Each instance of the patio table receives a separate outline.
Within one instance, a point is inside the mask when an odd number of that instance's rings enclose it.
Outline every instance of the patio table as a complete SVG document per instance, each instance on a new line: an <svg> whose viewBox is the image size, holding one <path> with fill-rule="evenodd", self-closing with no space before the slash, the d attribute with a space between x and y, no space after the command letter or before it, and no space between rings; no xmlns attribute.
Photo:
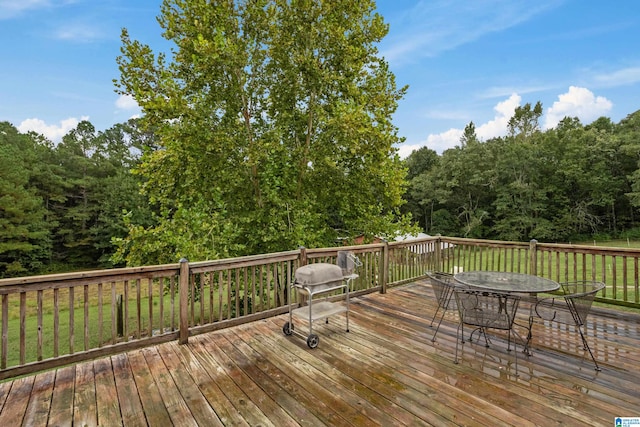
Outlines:
<svg viewBox="0 0 640 427"><path fill-rule="evenodd" d="M534 301L537 293L543 293L555 291L560 287L559 283L549 279L528 274L508 272L488 271L470 271L456 273L453 278L461 284L473 288L486 291L507 294L532 294ZM519 325L528 330L528 338L531 334L531 326ZM513 331L520 340L524 341L518 332L514 330ZM530 352L525 347L525 353L530 356ZM502 302L499 311L506 310L506 307L502 308ZM470 341L473 335L473 331L470 338Z"/></svg>
<svg viewBox="0 0 640 427"><path fill-rule="evenodd" d="M508 272L486 271L468 271L456 273L453 278L460 283L470 287L484 289L496 292L511 293L527 293L532 294L544 292L551 292L559 289L560 285L553 280L528 274Z"/></svg>

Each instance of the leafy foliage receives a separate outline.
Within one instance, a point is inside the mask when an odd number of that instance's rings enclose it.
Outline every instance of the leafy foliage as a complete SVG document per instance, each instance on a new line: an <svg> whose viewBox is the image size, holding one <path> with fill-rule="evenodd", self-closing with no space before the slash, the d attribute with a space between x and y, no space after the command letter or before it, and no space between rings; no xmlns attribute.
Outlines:
<svg viewBox="0 0 640 427"><path fill-rule="evenodd" d="M158 209L157 224L146 228L132 221L128 237L120 242L119 257L132 264L156 262L161 253L174 259L185 256L192 260L287 250L303 245L311 247L334 245L338 237L392 235L408 228L408 219L396 219L404 190L404 169L392 146L400 140L390 119L406 89L398 89L386 62L378 56L375 45L386 35L388 28L374 11L373 1L313 2L309 1L211 2L200 0L164 1L159 18L165 37L176 44L169 61L164 53L154 54L149 47L131 39L125 29L122 35L121 77L117 84L121 93L133 95L145 112L144 124L155 129L161 140L161 150L145 152L138 172L146 179L144 191Z"/></svg>
<svg viewBox="0 0 640 427"><path fill-rule="evenodd" d="M538 123L543 107L538 103L533 108L528 104L517 109L509 122L510 135L481 142L476 137L473 122L466 128L459 147L445 151L439 158L416 171L415 165L423 164L423 152L414 152L406 161L414 176L407 193L407 207L428 205L429 209L411 211L427 232L470 237L522 241L535 238L544 241L562 241L598 234L616 236L637 225L637 209L640 205L640 173L640 144L639 110L616 125L606 118L600 118L588 126L583 126L578 119L567 117L553 129L541 131Z"/></svg>
<svg viewBox="0 0 640 427"><path fill-rule="evenodd" d="M110 240L124 237L129 232L124 220L133 218L139 224L149 224L152 217L148 202L139 192L141 177L131 174L131 169L137 164L140 151L150 141L149 134L143 139L135 120L125 124L119 124L104 132L96 132L92 124L86 121L81 123L64 137L62 142L56 146L41 136L33 133L21 134L9 123L0 123L0 276L5 277L37 273L112 266L111 258L115 250Z"/></svg>
<svg viewBox="0 0 640 427"><path fill-rule="evenodd" d="M185 257L193 261L310 247L334 246L342 238L386 236L417 230L411 219L427 233L490 239L564 241L595 235L616 237L637 235L640 203L640 110L616 124L605 116L584 127L577 118L567 117L552 129L540 130L541 104L518 106L508 124L508 136L480 141L472 121L465 129L459 146L439 154L424 147L402 162L393 146L402 141L390 119L408 88L397 88L394 75L375 47L389 30L370 0L319 2L303 0L276 0L211 2L204 0L164 0L159 18L165 37L175 45L171 53L156 52L122 32L121 78L115 83L120 93L133 95L144 111L143 118L116 125L102 133L83 121L56 145L36 133L23 134L7 122L0 123L0 277L86 268L166 263Z"/></svg>
<svg viewBox="0 0 640 427"><path fill-rule="evenodd" d="M35 190L30 184L32 177L30 165L38 160L33 148L33 142L28 136L20 134L13 126L5 122L0 124L0 277L18 275L30 270L39 268L44 258L50 253L50 242L48 238L48 226L45 220L45 212L42 201Z"/></svg>

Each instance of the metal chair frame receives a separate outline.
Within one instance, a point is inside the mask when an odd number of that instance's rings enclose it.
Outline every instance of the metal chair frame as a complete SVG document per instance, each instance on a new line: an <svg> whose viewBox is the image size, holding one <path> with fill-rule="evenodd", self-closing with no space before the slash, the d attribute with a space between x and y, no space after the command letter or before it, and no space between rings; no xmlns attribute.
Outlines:
<svg viewBox="0 0 640 427"><path fill-rule="evenodd" d="M430 327L433 327L433 323L442 308L442 311L436 329L432 338L432 342L435 342L438 331L447 310L457 310L455 299L453 296L453 289L457 286L453 275L445 272L429 272L426 276L430 279L437 303L437 308L431 321Z"/></svg>
<svg viewBox="0 0 640 427"><path fill-rule="evenodd" d="M589 353L597 371L601 370L587 341L586 321L596 294L605 287L604 283L596 281L577 281L573 282L560 283L562 292L559 296L540 299L532 308L529 319L529 325L525 349L526 354L531 354L530 349L530 343L532 339L532 329L534 321L538 319L569 325L574 325L579 333L583 345L583 349Z"/></svg>
<svg viewBox="0 0 640 427"><path fill-rule="evenodd" d="M460 319L457 332L455 359L454 363L459 363L458 355L459 343L464 344L464 324L477 327L471 334L469 339L470 343L476 330L485 337L485 346L489 347L490 340L487 336L486 329L507 330L507 351L511 351L511 333L518 334L513 328L515 318L520 299L518 295L488 291L470 288L455 288L454 293ZM517 351L515 351L515 372L518 376L518 362ZM516 343L514 339L513 345L516 350Z"/></svg>

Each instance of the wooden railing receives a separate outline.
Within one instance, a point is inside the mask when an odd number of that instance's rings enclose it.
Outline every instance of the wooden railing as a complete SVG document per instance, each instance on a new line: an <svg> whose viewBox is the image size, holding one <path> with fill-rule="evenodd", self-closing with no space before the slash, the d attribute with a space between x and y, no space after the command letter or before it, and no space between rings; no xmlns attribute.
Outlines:
<svg viewBox="0 0 640 427"><path fill-rule="evenodd" d="M414 280L429 271L494 270L523 272L548 277L558 281L593 279L605 281L607 287L597 300L640 308L638 286L638 250L553 244L507 242L437 237L420 240L317 249L301 249L286 252L193 263L183 260L176 264L71 273L0 280L1 320L2 337L0 343L0 380L68 364L173 340L186 344L189 336L285 313L291 304L298 304L297 295L289 292L295 271L301 265L318 262L336 263L338 250L352 250L362 263L358 270L359 278L351 282L351 295L373 292L385 292L388 287Z"/></svg>
<svg viewBox="0 0 640 427"><path fill-rule="evenodd" d="M306 263L319 262L335 263L338 250L352 250L362 260L358 279L351 282L352 292L358 293L378 291L384 289L384 252L389 249L383 243L344 248L312 249L193 263L183 260L175 264L38 276L0 280L1 319L2 337L0 341L0 380L67 364L173 340L185 343L189 336L286 312L289 307L289 290L296 268ZM297 303L297 295L291 294L292 303Z"/></svg>
<svg viewBox="0 0 640 427"><path fill-rule="evenodd" d="M584 280L595 280L604 282L607 286L598 294L596 301L617 305L640 308L640 280L639 271L640 249L542 243L533 240L527 243L450 238L442 237L442 246L449 245L440 255L442 271L479 270L494 270L526 273L548 278L560 282Z"/></svg>

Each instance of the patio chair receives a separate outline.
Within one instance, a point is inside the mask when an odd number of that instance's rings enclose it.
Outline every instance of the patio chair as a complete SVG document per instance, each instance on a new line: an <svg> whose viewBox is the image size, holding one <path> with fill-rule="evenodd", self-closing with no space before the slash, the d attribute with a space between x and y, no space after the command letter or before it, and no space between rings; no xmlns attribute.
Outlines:
<svg viewBox="0 0 640 427"><path fill-rule="evenodd" d="M588 351L595 365L596 372L601 370L588 344L586 337L586 321L596 294L605 287L605 283L594 281L579 281L575 282L561 283L561 294L557 296L541 299L532 307L529 319L529 329L525 346L525 352L529 354L529 349L532 336L532 327L535 320L554 322L567 325L574 325L580 335L584 350Z"/></svg>
<svg viewBox="0 0 640 427"><path fill-rule="evenodd" d="M458 364L458 348L461 341L464 345L464 325L475 326L476 328L470 336L469 341L472 341L473 335L476 331L484 337L486 347L489 347L489 339L486 333L487 329L507 330L507 351L511 351L511 336L512 332L517 334L513 329L514 320L520 299L519 295L500 293L469 288L454 288L454 294L460 318L457 334L455 359L454 363ZM515 354L515 371L518 376L517 350ZM514 339L513 344L516 350L516 344Z"/></svg>
<svg viewBox="0 0 640 427"><path fill-rule="evenodd" d="M430 327L432 327L435 319L440 311L442 310L436 329L432 338L432 342L435 342L438 331L445 314L447 310L456 310L455 298L453 296L453 290L456 285L453 275L445 272L430 272L426 274L430 280L437 302L437 308L431 321Z"/></svg>

